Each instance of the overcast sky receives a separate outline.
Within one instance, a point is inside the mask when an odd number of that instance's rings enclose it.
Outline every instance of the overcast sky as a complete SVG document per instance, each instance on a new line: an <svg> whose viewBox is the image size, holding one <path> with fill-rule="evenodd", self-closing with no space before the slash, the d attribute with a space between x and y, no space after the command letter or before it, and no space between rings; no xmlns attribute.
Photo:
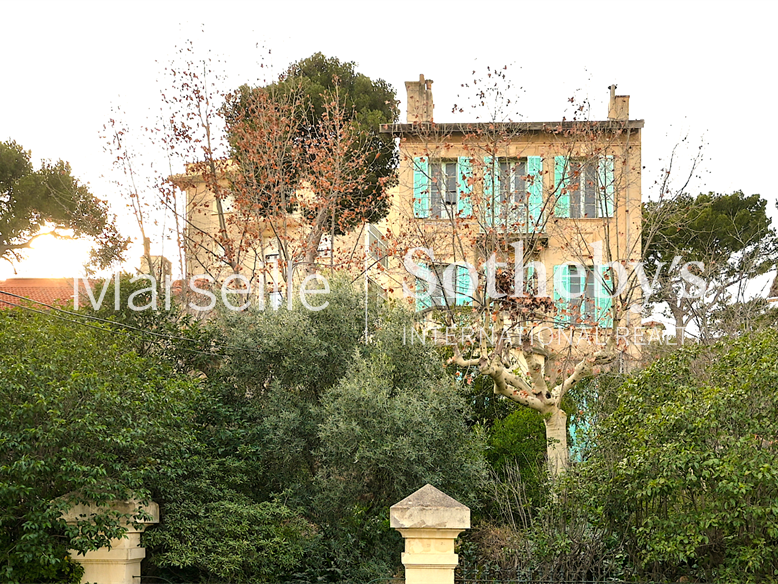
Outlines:
<svg viewBox="0 0 778 584"><path fill-rule="evenodd" d="M34 160L63 158L71 163L75 175L90 183L93 193L112 202L126 232L136 235L114 187L104 177L112 163L98 134L118 106L130 123L139 126L158 109L164 66L175 58L176 49L191 40L198 57L212 56L228 75L227 86L255 83L292 62L318 51L357 63L360 72L387 80L397 91L405 117L405 80L417 79L420 72L434 81L435 121L466 120L450 114L453 103L464 104L462 84L489 68L508 66L508 73L520 91L519 110L524 121L552 121L569 114L569 98L589 99L593 119L607 117L608 84L618 83L618 94L630 94L630 118L646 120L643 136L644 196L649 195L653 179L676 144L686 139L677 164L682 168L701 143L705 162L689 191L756 192L768 198L774 218L777 187L773 160L777 133L775 110L776 2L652 1L589 2L585 1L441 2L293 2L143 2L57 2L0 0L2 71L0 95L0 140L13 139L32 152ZM41 261L20 266L19 274L49 275Z"/></svg>

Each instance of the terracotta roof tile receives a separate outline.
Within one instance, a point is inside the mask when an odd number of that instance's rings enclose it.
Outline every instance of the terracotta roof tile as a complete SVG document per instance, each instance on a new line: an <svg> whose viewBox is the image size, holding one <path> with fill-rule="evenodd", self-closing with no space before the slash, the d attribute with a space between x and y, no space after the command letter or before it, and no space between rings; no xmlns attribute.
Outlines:
<svg viewBox="0 0 778 584"><path fill-rule="evenodd" d="M24 303L21 299L1 293L7 292L33 301L56 306L62 306L72 301L74 293L73 278L10 278L6 280L0 280L0 309L10 307L14 304ZM80 293L86 294L84 284L80 280L79 285Z"/></svg>

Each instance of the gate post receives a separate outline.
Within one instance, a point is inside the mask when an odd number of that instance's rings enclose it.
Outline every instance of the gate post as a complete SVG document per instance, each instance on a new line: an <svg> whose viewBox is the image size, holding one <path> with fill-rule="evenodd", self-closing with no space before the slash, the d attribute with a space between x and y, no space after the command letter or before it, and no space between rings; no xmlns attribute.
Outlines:
<svg viewBox="0 0 778 584"><path fill-rule="evenodd" d="M455 539L464 530L470 528L470 509L432 486L428 484L390 508L390 526L401 533L405 541L405 551L402 555L402 561L405 567L405 584L454 584L454 571L458 564L458 555L454 553Z"/></svg>
<svg viewBox="0 0 778 584"><path fill-rule="evenodd" d="M140 536L146 525L136 528L130 523L126 523L127 532L125 538L111 540L111 547L90 551L83 555L79 555L74 551L70 551L71 558L83 566L84 572L81 581L99 584L138 584L140 576L140 565L145 555L145 548L140 547ZM154 524L159 522L159 509L157 504L152 502L147 506L140 505L138 501L115 501L107 505L92 504L88 505L78 504L62 515L69 524L94 516L96 513L108 510L131 514L139 507L152 516L151 520L137 522L144 524Z"/></svg>

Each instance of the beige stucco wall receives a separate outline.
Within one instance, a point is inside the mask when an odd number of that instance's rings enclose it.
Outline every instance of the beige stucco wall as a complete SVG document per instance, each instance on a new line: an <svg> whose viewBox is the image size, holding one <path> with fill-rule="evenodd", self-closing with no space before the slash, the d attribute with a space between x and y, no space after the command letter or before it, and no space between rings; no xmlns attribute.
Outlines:
<svg viewBox="0 0 778 584"><path fill-rule="evenodd" d="M591 242L602 241L603 260L640 261L641 188L640 130L615 135L609 131L600 138L581 140L548 132L533 132L514 136L506 143L497 146L496 156L508 158L539 156L543 158L543 184L544 204L548 203L546 210L554 206L554 157L560 155L584 159L594 153L614 156L615 205L613 217L576 219L550 218L541 229L548 238L547 247L540 252L540 260L549 267L549 275L554 265L575 261L591 264ZM453 225L450 219L414 219L413 214L413 158L422 156L431 159L453 159L464 156L476 161L486 155L486 144L479 144L461 135L427 136L408 135L402 138L399 180L391 215L386 222L400 237L404 237L409 247L413 244L428 245L434 249L440 261L468 261L477 265L482 260L476 248L483 231L477 217L483 196L482 171L475 167L473 194L474 203L473 218L457 219ZM453 243L451 236L453 227L459 232L459 242ZM513 258L497 257L502 260Z"/></svg>

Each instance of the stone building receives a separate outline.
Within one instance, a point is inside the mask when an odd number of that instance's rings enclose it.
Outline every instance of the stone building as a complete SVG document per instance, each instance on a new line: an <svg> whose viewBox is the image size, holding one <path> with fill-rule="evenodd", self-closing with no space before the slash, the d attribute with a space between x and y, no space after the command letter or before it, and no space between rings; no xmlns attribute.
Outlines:
<svg viewBox="0 0 778 584"><path fill-rule="evenodd" d="M548 294L557 306L551 319L556 327L640 324L638 316L624 309L636 299L636 287L624 275L631 263L641 260L641 133L643 120L629 120L629 96L617 96L612 85L607 120L595 121L444 123L433 118L432 82L421 76L418 81L406 82L408 105L407 122L382 126L382 131L397 137L401 154L399 184L391 214L380 226L404 243L403 248L424 248L430 252L417 253L416 306L421 310L434 307L486 305L488 289L485 272L491 257L496 266L503 264L512 281L527 293ZM495 292L517 293L509 286ZM619 298L611 298L622 283ZM520 273L510 273L518 264Z"/></svg>
<svg viewBox="0 0 778 584"><path fill-rule="evenodd" d="M366 286L375 296L396 297L415 295L416 309L487 307L489 287L486 274L492 264L520 288L498 285L494 292L545 294L554 305L547 322L557 328L592 328L639 324L639 316L627 310L640 293L628 267L641 259L641 135L643 120L629 120L629 96L617 95L612 85L607 119L518 122L444 123L435 119L431 80L406 82L407 104L406 122L381 126L381 131L396 137L400 153L398 185L391 190L392 208L384 219L343 236L322 238L315 267L320 272L344 269L365 277ZM282 244L305 237L305 220L294 210L283 216L284 235L267 219L248 226L237 214L229 190L230 161L208 179L202 169L194 166L176 182L186 190L188 230L187 275L210 273L218 282L240 271L264 294L283 296L288 277ZM225 248L212 236L225 233L239 259L231 265L224 263ZM426 248L431 254L415 253L410 274L402 258L413 248Z"/></svg>

